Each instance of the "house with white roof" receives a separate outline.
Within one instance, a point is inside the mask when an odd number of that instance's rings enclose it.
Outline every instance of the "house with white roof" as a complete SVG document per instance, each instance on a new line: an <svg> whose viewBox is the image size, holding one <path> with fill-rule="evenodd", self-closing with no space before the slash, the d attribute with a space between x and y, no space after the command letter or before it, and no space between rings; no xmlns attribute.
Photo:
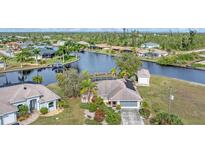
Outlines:
<svg viewBox="0 0 205 154"><path fill-rule="evenodd" d="M87 42L83 41L76 42L79 44L82 45L89 47L91 45Z"/></svg>
<svg viewBox="0 0 205 154"><path fill-rule="evenodd" d="M142 99L138 91L133 86L132 82L127 80L122 79L119 79L115 80L106 80L98 81L97 84L97 92L98 96L100 96L108 106L112 107L116 107L117 104L121 105L121 108L133 108L140 109L140 106Z"/></svg>
<svg viewBox="0 0 205 154"><path fill-rule="evenodd" d="M59 40L58 42L57 40L56 46L62 46L67 42L65 41Z"/></svg>
<svg viewBox="0 0 205 154"><path fill-rule="evenodd" d="M149 86L150 84L150 75L149 70L145 69L140 69L142 70L137 71L137 75L136 73L137 77L138 85L143 86Z"/></svg>
<svg viewBox="0 0 205 154"><path fill-rule="evenodd" d="M151 42L148 42L143 44L142 43L141 48L153 49L154 48L159 48L161 46L159 44Z"/></svg>
<svg viewBox="0 0 205 154"><path fill-rule="evenodd" d="M48 108L48 111L52 111L57 109L57 103L60 98L60 97L50 90L44 86L39 84L30 84L26 83L24 84L13 85L11 86L5 87L1 87L0 90L0 125L13 124L17 122L18 110L18 108L22 105L27 105L29 109L30 114L31 113L35 110L40 111L41 108L44 107Z"/></svg>

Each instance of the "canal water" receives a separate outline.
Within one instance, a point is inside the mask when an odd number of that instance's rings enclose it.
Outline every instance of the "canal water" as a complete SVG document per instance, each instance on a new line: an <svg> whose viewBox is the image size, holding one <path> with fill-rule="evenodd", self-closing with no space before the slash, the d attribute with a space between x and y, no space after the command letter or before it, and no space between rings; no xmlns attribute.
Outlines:
<svg viewBox="0 0 205 154"><path fill-rule="evenodd" d="M80 73L84 70L86 70L91 73L103 73L110 72L113 67L116 67L115 61L113 56L90 52L79 53L80 59L80 60L66 66L68 68L76 68ZM143 68L149 69L150 73L153 74L180 79L205 84L205 71L199 70L167 66L162 66L158 64L150 62L143 62ZM57 73L63 70L61 70L52 68L43 68L39 69L35 69L22 71L17 71L5 73L1 73L0 76L0 86L2 86L8 84L24 82L28 81L32 81L32 77L37 75L41 75L44 79L43 84L46 85L56 82L56 73Z"/></svg>

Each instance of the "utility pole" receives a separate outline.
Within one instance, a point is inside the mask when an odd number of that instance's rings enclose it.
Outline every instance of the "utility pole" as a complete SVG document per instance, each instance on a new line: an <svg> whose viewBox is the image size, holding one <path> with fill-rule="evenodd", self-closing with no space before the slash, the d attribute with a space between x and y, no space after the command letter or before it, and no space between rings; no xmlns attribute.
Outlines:
<svg viewBox="0 0 205 154"><path fill-rule="evenodd" d="M169 95L168 108L168 112L170 115L171 111L171 106L173 99L174 101L173 88L171 86L169 89Z"/></svg>

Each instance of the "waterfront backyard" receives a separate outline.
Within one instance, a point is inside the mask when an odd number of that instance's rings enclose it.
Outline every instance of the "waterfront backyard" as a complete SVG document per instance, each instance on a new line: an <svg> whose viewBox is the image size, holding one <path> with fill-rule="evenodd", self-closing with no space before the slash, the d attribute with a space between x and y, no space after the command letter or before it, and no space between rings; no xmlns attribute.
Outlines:
<svg viewBox="0 0 205 154"><path fill-rule="evenodd" d="M181 117L185 125L186 124L205 124L205 116L204 112L205 108L205 94L204 96L205 86L197 84L187 83L189 82L169 78L158 76L153 76L152 74L150 87L138 87L139 92L142 97L144 101L148 102L152 109L152 113L154 110L163 111L168 111L168 87L172 86L175 98L171 107L171 112ZM53 124L60 125L76 125L85 124L84 111L80 106L81 102L80 98L68 98L64 96L62 91L57 84L51 84L47 87L62 97L65 102L65 107L63 112L58 114L58 115L47 117L40 116L32 125L55 125Z"/></svg>
<svg viewBox="0 0 205 154"><path fill-rule="evenodd" d="M145 101L149 103L153 110L159 110L168 111L168 100L169 92L168 88L172 86L173 92L173 94L175 98L171 106L171 113L173 113L180 116L185 124L205 124L205 96L204 94L205 90L205 86L193 83L193 84L183 81L169 78L158 76L152 76L151 78L150 87L138 87L140 93L144 100Z"/></svg>
<svg viewBox="0 0 205 154"><path fill-rule="evenodd" d="M85 52L83 53L79 53L79 61L78 61L65 66L68 68L74 68L78 70L80 72L87 70L88 72L92 74L99 73L109 73L112 69L112 68L116 67L115 61L115 57L98 53L90 52ZM151 74L180 79L189 81L199 83L205 84L205 75L204 71L200 70L183 68L179 67L169 66L164 66L151 62L144 61L142 67L149 70ZM0 86L9 83L19 83L23 81L19 78L19 76L23 78L25 82L30 81L32 81L32 77L37 75L37 74L42 76L44 80L42 84L46 85L57 82L56 81L55 76L60 70L51 68L45 68L41 69L34 69L22 71L15 71L4 73L0 73Z"/></svg>
<svg viewBox="0 0 205 154"><path fill-rule="evenodd" d="M27 70L39 68L44 68L52 65L56 63L57 62L61 62L59 63L66 64L71 63L79 59L75 56L70 56L66 57L64 63L61 57L60 56L56 56L52 58L48 58L43 60L39 60L38 64L36 64L34 59L31 58L26 60L22 65L22 67L21 68L21 63L18 62L15 58L11 58L8 60L7 61L7 66L4 70L4 68L0 68L0 73L12 71L25 70ZM1 55L0 58L1 60Z"/></svg>

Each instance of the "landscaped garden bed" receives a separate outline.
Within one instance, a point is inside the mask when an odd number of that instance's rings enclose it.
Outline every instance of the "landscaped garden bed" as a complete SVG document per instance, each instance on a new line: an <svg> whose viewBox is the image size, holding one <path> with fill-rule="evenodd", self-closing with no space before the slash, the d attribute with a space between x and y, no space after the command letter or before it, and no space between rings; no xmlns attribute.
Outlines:
<svg viewBox="0 0 205 154"><path fill-rule="evenodd" d="M102 99L98 97L94 102L86 103L81 103L81 108L82 108L86 111L84 112L85 114L86 119L85 122L87 124L102 124L117 125L121 124L121 116L119 110L111 108L106 105L105 104ZM120 109L119 107L118 109Z"/></svg>

